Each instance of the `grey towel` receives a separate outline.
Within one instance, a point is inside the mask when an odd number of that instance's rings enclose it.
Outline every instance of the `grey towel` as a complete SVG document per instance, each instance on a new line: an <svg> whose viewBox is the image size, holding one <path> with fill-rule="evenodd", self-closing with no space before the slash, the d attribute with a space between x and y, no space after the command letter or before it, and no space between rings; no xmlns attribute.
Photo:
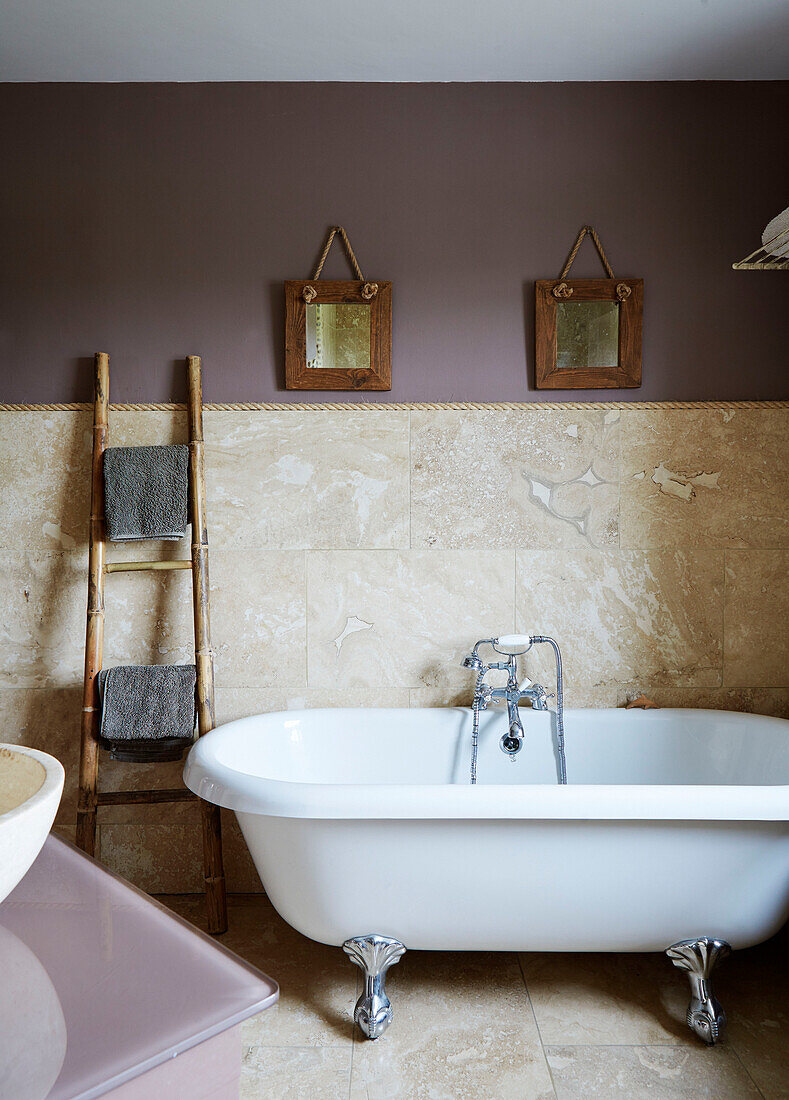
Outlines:
<svg viewBox="0 0 789 1100"><path fill-rule="evenodd" d="M126 448L109 448L105 451L103 467L107 534L110 541L135 541L145 539L178 540L184 536L188 520L187 493L188 449L185 445Z"/></svg>
<svg viewBox="0 0 789 1100"><path fill-rule="evenodd" d="M157 741L169 739L192 740L194 735L196 708L195 690L196 670L194 665L156 665L152 666L120 666L102 670L99 675L99 688L102 702L100 736L110 743L136 741Z"/></svg>

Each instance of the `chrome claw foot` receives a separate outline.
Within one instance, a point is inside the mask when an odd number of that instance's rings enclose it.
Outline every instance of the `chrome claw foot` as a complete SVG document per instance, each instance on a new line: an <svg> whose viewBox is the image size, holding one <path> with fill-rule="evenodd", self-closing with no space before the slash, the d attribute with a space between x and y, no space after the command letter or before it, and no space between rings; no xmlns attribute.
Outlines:
<svg viewBox="0 0 789 1100"><path fill-rule="evenodd" d="M354 1019L364 1034L373 1041L381 1036L392 1021L392 1008L384 987L384 980L388 968L399 960L405 952L405 946L397 940L377 935L350 938L343 945L343 949L353 962L363 970L365 977L365 989L355 1005Z"/></svg>
<svg viewBox="0 0 789 1100"><path fill-rule="evenodd" d="M726 1015L714 992L711 981L711 974L716 965L731 953L731 947L726 941L705 937L698 939L678 942L667 949L666 953L677 968L687 971L691 989L691 999L687 1014L687 1024L707 1045L713 1045L723 1038L726 1025Z"/></svg>

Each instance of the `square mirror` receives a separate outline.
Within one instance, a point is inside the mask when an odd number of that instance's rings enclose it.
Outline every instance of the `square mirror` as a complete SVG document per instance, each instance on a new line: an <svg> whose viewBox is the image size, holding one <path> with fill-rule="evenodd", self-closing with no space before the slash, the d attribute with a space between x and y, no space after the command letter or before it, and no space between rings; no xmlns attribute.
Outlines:
<svg viewBox="0 0 789 1100"><path fill-rule="evenodd" d="M536 283L535 324L535 379L537 388L558 389L636 388L641 385L643 279L632 279L566 280L541 280Z"/></svg>
<svg viewBox="0 0 789 1100"><path fill-rule="evenodd" d="M289 281L285 283L286 299L286 388L291 389L316 390L391 390L391 282L332 281L316 279L309 282Z"/></svg>
<svg viewBox="0 0 789 1100"><path fill-rule="evenodd" d="M619 315L619 302L564 301L557 304L557 370L595 370L616 368L618 361Z"/></svg>
<svg viewBox="0 0 789 1100"><path fill-rule="evenodd" d="M308 370L337 369L348 370L359 369L370 370L371 338L371 308L369 304L358 304L308 303L306 307L306 366Z"/></svg>

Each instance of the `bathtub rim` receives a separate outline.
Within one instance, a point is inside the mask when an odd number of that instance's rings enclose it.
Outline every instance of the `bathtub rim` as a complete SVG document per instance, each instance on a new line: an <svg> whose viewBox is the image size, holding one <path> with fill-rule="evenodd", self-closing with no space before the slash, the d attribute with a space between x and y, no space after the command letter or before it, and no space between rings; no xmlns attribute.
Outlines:
<svg viewBox="0 0 789 1100"><path fill-rule="evenodd" d="M215 748L243 723L256 719L307 714L316 719L320 709L276 712L248 716L220 726L195 742L186 760L183 776L185 785L202 799L233 811L281 818L323 820L441 820L581 820L768 822L789 822L789 784L769 785L629 784L476 784L345 784L284 781L244 772L217 760ZM722 712L699 708L663 708L674 713L717 714ZM583 708L604 711L609 709L621 714L620 708ZM746 713L742 718L769 718ZM358 708L319 708L325 711Z"/></svg>

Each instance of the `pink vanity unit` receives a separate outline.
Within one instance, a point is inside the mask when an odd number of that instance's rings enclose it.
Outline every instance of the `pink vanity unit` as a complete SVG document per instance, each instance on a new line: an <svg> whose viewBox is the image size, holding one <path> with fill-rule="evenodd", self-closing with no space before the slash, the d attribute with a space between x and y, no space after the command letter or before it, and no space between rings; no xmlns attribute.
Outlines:
<svg viewBox="0 0 789 1100"><path fill-rule="evenodd" d="M32 867L0 907L0 1097L16 1100L151 1100L156 1097L188 1097L192 1100L237 1100L241 1065L240 1022L274 1004L279 996L276 983L61 839L51 835Z"/></svg>

